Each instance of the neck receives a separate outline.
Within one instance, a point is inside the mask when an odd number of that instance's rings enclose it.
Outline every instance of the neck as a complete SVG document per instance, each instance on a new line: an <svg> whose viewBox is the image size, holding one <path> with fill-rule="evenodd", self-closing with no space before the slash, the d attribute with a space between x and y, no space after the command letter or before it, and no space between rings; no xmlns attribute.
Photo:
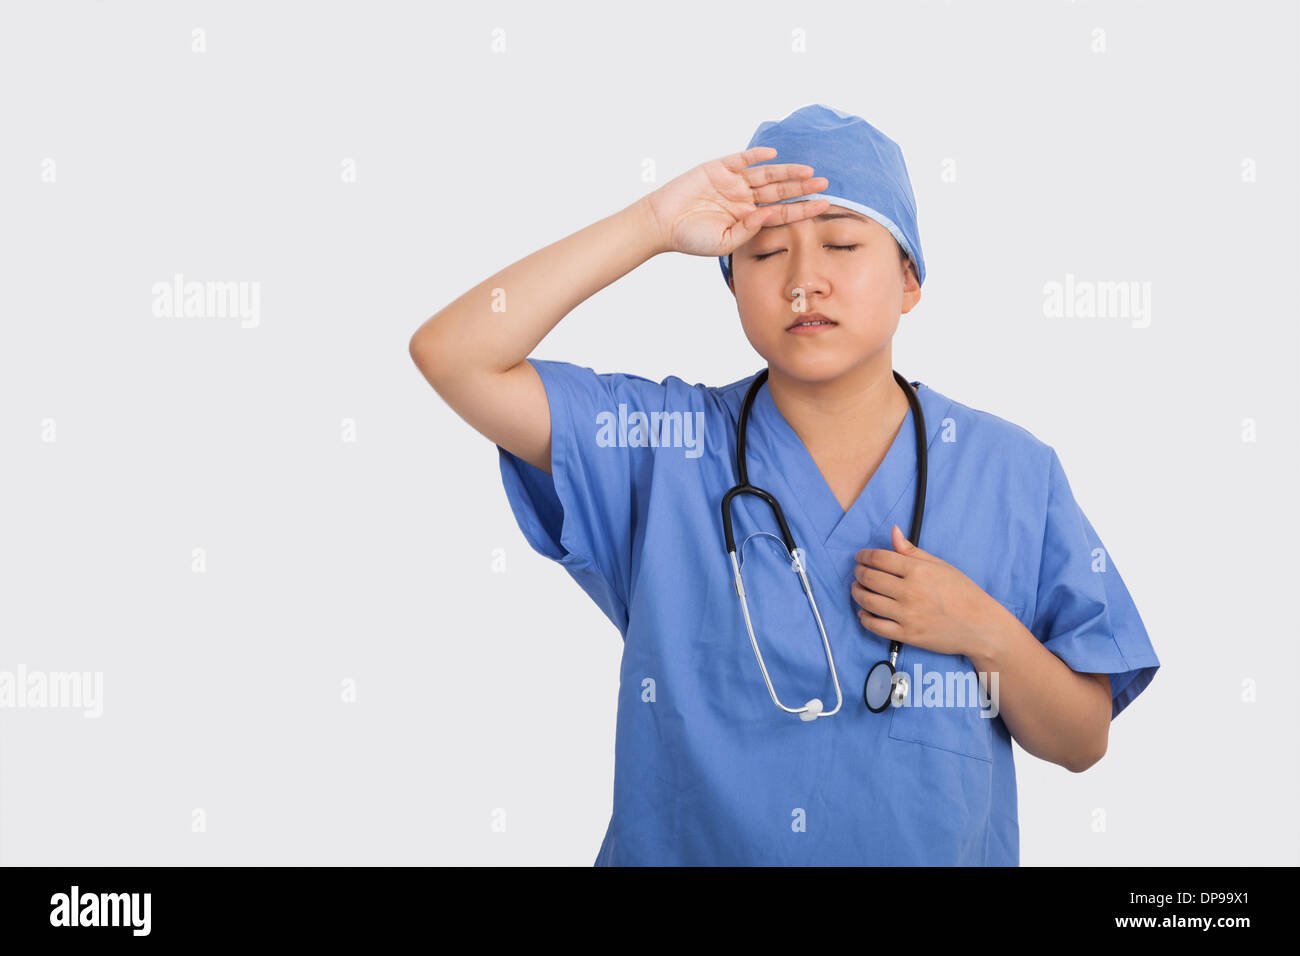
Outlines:
<svg viewBox="0 0 1300 956"><path fill-rule="evenodd" d="M893 376L891 350L887 349L860 366L830 381L809 382L793 378L775 368L769 367L768 387L774 404L815 458L841 462L858 461L891 444L907 415L909 404L906 394Z"/></svg>

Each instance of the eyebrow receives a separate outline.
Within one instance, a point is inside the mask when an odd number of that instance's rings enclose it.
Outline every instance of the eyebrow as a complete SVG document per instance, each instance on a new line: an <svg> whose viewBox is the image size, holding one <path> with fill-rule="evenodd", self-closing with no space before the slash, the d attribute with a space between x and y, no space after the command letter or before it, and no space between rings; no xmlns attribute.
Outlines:
<svg viewBox="0 0 1300 956"><path fill-rule="evenodd" d="M812 217L812 221L818 221L831 220L841 218L850 218L865 222L872 222L869 218L856 212L845 210L835 210L826 212L816 216ZM783 223L778 225L762 227L762 230L782 228L789 225L789 223Z"/></svg>

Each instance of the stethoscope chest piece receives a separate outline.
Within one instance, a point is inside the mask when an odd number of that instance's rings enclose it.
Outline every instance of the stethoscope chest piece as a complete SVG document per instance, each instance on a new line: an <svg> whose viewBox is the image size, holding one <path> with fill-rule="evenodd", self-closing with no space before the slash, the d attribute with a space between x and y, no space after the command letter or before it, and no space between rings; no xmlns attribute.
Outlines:
<svg viewBox="0 0 1300 956"><path fill-rule="evenodd" d="M901 672L896 672L893 679L893 686L891 700L895 706L899 706L903 704L907 697L909 686L909 682L906 674Z"/></svg>
<svg viewBox="0 0 1300 956"><path fill-rule="evenodd" d="M869 710L876 713L881 712L887 705L892 695L892 680L894 673L894 668L888 660L880 660L869 671L864 686L864 700Z"/></svg>
<svg viewBox="0 0 1300 956"><path fill-rule="evenodd" d="M869 710L875 713L883 712L891 703L895 706L902 705L907 698L909 683L907 675L896 671L890 659L882 659L871 668L864 684L864 701Z"/></svg>

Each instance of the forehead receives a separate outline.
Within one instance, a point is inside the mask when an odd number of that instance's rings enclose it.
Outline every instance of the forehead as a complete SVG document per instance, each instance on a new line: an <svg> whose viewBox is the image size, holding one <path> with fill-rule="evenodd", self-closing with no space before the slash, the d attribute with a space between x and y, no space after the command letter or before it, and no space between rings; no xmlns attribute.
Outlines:
<svg viewBox="0 0 1300 956"><path fill-rule="evenodd" d="M856 221L872 225L879 225L874 220L862 214L844 207L832 205L823 213L804 221L820 222L838 220L847 220ZM759 234L785 228L793 224L782 224L761 227Z"/></svg>
<svg viewBox="0 0 1300 956"><path fill-rule="evenodd" d="M834 222L855 222L864 224L872 230L887 231L880 223L860 213L842 206L830 205L826 211L810 219L801 220L795 223L764 226L753 236L737 248L749 250L766 237L776 237L782 234L780 230L786 229L793 225L799 226L805 223Z"/></svg>
<svg viewBox="0 0 1300 956"><path fill-rule="evenodd" d="M812 217L814 222L821 222L834 219L854 219L860 222L870 222L875 221L859 212L839 206L833 206L821 215ZM783 229L786 224L784 223L776 226L763 226L763 229Z"/></svg>

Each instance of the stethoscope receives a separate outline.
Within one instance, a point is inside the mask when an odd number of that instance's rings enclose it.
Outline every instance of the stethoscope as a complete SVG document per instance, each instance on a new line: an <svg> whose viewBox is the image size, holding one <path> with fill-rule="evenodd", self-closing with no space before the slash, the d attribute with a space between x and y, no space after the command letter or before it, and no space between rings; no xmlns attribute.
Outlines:
<svg viewBox="0 0 1300 956"><path fill-rule="evenodd" d="M758 390L767 379L769 371L765 368L756 376L745 397L738 424L736 453L738 484L727 492L721 503L726 548L730 556L735 582L751 644L773 702L783 711L800 716L803 721L834 715L842 706L842 695L829 642L805 571L803 552L797 548L776 498L768 492L750 484L747 475L745 444L749 414ZM748 607L734 540L730 510L731 499L740 494L751 494L767 502L773 510L794 571L798 574L813 611L822 639L837 698L836 707L824 712L820 698L810 699L803 707L791 708L781 702L775 691L756 639ZM891 702L896 706L904 703L909 689L907 674L897 671L895 666L902 644L894 639L889 646L888 656L872 666L864 683L863 700L872 713L882 712ZM909 541L919 546L926 491L928 455L926 444L926 429L921 405L913 385L894 370L894 378L905 391L913 413L916 433L918 482Z"/></svg>

